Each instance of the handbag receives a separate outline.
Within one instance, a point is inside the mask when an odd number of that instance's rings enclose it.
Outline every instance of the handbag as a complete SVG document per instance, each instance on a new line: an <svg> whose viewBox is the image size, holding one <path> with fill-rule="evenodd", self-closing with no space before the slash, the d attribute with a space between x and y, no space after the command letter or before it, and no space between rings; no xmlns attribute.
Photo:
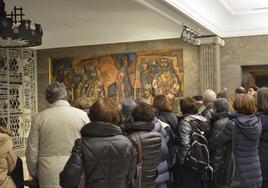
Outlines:
<svg viewBox="0 0 268 188"><path fill-rule="evenodd" d="M30 180L25 180L24 182L24 186L31 188L39 188L39 183L37 179L34 179Z"/></svg>
<svg viewBox="0 0 268 188"><path fill-rule="evenodd" d="M11 177L17 188L23 188L24 186L24 182L23 167L22 159L19 157L17 157L16 165L15 167L10 174Z"/></svg>
<svg viewBox="0 0 268 188"><path fill-rule="evenodd" d="M217 187L224 188L236 188L240 186L241 182L238 168L234 153L235 147L236 129L236 124L233 120L232 135L232 139L231 152L229 152L224 162L220 167L217 174L215 175L216 177L215 178Z"/></svg>
<svg viewBox="0 0 268 188"><path fill-rule="evenodd" d="M142 147L140 138L137 133L134 133L135 140L136 140L137 156L137 166L136 177L135 179L132 187L135 188L142 188Z"/></svg>

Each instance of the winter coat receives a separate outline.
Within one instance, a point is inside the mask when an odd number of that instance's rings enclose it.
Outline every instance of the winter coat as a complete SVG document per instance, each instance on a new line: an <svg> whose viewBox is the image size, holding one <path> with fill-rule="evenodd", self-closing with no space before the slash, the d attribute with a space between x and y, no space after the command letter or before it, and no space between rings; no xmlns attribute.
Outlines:
<svg viewBox="0 0 268 188"><path fill-rule="evenodd" d="M71 156L64 168L63 172L60 175L60 185L64 188L77 187L79 180L81 171L84 169L86 178L86 188L127 188L131 184L136 172L136 158L135 151L130 140L126 137L122 135L122 131L118 126L108 123L95 121L90 123L83 127L81 131L82 139L78 139L75 143Z"/></svg>
<svg viewBox="0 0 268 188"><path fill-rule="evenodd" d="M230 145L232 140L232 129L234 125L236 132L235 139L235 148L234 153L237 164L238 169L242 183L240 186L242 188L261 188L262 177L258 152L259 139L261 135L261 129L262 129L260 120L254 115L246 115L238 113L235 113L230 116L231 121L229 121L215 139L210 141L211 148L220 147L224 146L226 144ZM234 120L235 124L232 122Z"/></svg>
<svg viewBox="0 0 268 188"><path fill-rule="evenodd" d="M133 122L125 126L125 130L129 137L135 145L137 148L137 141L135 137L136 133L139 137L141 141L142 153L142 183L141 187L144 188L155 188L155 181L157 177L158 173L158 172L157 168L161 161L161 154L162 156L161 147L161 138L162 140L160 133L153 131L154 127L155 127L155 123L153 121L151 122Z"/></svg>
<svg viewBox="0 0 268 188"><path fill-rule="evenodd" d="M164 111L160 111L157 117L157 118L161 120L161 121L166 123L169 124L173 131L176 130L176 129L178 125L178 120L175 114L171 112Z"/></svg>
<svg viewBox="0 0 268 188"><path fill-rule="evenodd" d="M34 178L38 178L40 188L59 188L59 173L62 171L65 164L69 158L75 140L80 137L80 130L83 126L89 122L89 118L85 112L79 109L71 107L69 103L63 100L59 100L50 105L50 107L36 115L33 119L28 139L28 142L26 150L26 160L28 168L30 175Z"/></svg>
<svg viewBox="0 0 268 188"><path fill-rule="evenodd" d="M229 117L228 113L224 113L220 114L216 117L213 118L209 132L209 144L210 142L210 141L215 139L219 134L225 126L229 121ZM225 157L227 152L227 148L225 147L217 147L209 150L210 154L211 166L213 167L214 173L218 170L218 168L224 161L224 157Z"/></svg>
<svg viewBox="0 0 268 188"><path fill-rule="evenodd" d="M16 165L17 159L17 157L13 149L13 146L11 138L7 132L4 128L0 128L0 188L16 188L16 186L13 181L11 177L8 175L11 171L12 172Z"/></svg>
<svg viewBox="0 0 268 188"><path fill-rule="evenodd" d="M158 188L166 188L170 179L169 170L169 168L170 158L168 145L170 137L166 131L166 129L167 129L171 127L167 124L157 119L153 122L155 123L154 131L156 131L161 134L161 155L162 153L161 161L157 168L158 172L158 175L155 181L156 185L155 187Z"/></svg>
<svg viewBox="0 0 268 188"><path fill-rule="evenodd" d="M190 149L191 145L191 136L193 132L191 125L190 126L189 121L193 119L197 119L203 122L207 122L207 119L200 115L185 115L182 120L180 120L177 133L178 133L177 137L179 137L175 140L178 140L178 148L177 159L176 163L180 164L184 164L185 160L185 158Z"/></svg>
<svg viewBox="0 0 268 188"><path fill-rule="evenodd" d="M201 113L201 115L205 117L209 122L212 120L213 116L212 110L213 108L213 104L211 104L207 106Z"/></svg>
<svg viewBox="0 0 268 188"><path fill-rule="evenodd" d="M260 118L262 125L262 132L259 145L259 154L261 165L263 181L262 186L264 188L268 187L268 113L266 112L260 112L256 115Z"/></svg>
<svg viewBox="0 0 268 188"><path fill-rule="evenodd" d="M160 113L159 111L158 119L163 122L168 124L170 126L165 127L165 129L168 135L169 135L169 139L167 143L167 144L169 151L169 158L168 160L169 164L169 168L172 168L173 164L174 166L175 158L175 145L174 147L175 141L175 132L177 131L178 123L178 119L175 114L171 112L161 111Z"/></svg>

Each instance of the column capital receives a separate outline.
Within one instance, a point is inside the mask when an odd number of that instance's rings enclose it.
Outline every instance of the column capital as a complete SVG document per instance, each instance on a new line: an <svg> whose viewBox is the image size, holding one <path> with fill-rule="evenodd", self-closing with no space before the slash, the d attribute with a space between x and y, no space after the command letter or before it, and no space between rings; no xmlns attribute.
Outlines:
<svg viewBox="0 0 268 188"><path fill-rule="evenodd" d="M212 36L214 37L209 37L199 38L200 42L200 45L205 44L215 44L220 46L221 47L225 45L225 41L221 38L217 36Z"/></svg>

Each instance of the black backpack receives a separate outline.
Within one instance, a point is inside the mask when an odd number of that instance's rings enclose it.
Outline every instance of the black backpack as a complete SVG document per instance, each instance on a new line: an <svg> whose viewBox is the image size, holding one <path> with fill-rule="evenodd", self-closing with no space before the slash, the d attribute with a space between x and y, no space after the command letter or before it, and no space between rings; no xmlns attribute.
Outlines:
<svg viewBox="0 0 268 188"><path fill-rule="evenodd" d="M213 173L213 169L210 165L210 157L209 153L207 136L209 128L209 124L207 120L200 116L202 118L199 118L194 115L190 115L185 117L184 120L188 122L190 125L192 129L191 140L191 145L189 151L186 156L185 161L185 165L198 172L202 174L203 180L208 180L214 178L212 177Z"/></svg>

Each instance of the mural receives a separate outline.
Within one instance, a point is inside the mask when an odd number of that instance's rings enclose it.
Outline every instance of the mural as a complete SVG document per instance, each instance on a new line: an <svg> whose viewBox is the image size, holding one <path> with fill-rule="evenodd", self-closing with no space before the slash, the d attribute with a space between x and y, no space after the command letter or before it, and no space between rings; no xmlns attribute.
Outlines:
<svg viewBox="0 0 268 188"><path fill-rule="evenodd" d="M140 53L114 54L105 56L88 58L84 57L65 58L57 59L51 59L50 64L50 81L56 80L65 83L68 92L69 100L72 104L77 98L84 97L88 97L93 102L100 96L107 96L113 98L118 102L122 102L124 98L130 97L135 98L144 97L150 104L154 95L163 94L172 98L180 96L183 94L183 73L182 50L167 50L163 51Z"/></svg>

